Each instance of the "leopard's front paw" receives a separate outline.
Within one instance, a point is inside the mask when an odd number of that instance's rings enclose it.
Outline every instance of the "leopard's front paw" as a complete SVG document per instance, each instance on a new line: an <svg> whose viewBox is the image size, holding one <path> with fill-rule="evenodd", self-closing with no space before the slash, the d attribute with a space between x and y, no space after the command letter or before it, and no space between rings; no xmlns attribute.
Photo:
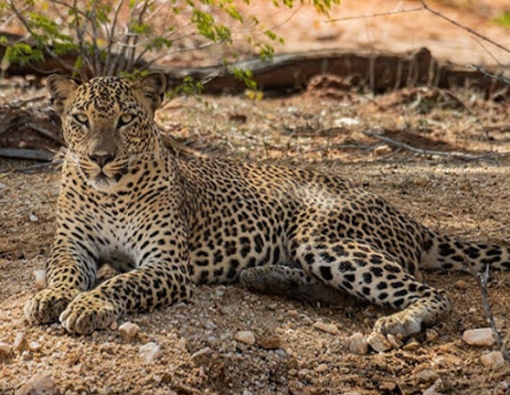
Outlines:
<svg viewBox="0 0 510 395"><path fill-rule="evenodd" d="M382 317L377 320L374 327L375 331L383 333L385 335L391 334L392 335L404 337L420 332L422 327L422 320L415 316L404 310L393 314L389 316Z"/></svg>
<svg viewBox="0 0 510 395"><path fill-rule="evenodd" d="M30 323L50 323L58 321L59 315L78 294L80 290L72 290L65 288L51 288L51 287L43 290L34 295L24 306L24 314Z"/></svg>
<svg viewBox="0 0 510 395"><path fill-rule="evenodd" d="M67 331L78 334L90 334L97 329L105 329L121 315L115 305L107 300L100 294L94 291L91 291L80 295L70 303L60 316L60 321L62 325Z"/></svg>

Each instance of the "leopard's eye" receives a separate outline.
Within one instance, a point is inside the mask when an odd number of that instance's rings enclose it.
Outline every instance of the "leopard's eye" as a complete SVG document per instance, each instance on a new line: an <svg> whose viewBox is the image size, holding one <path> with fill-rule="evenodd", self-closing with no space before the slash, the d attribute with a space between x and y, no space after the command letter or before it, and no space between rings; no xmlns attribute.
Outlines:
<svg viewBox="0 0 510 395"><path fill-rule="evenodd" d="M75 122L81 125L88 126L88 118L85 114L81 113L76 113L72 115L72 116Z"/></svg>
<svg viewBox="0 0 510 395"><path fill-rule="evenodd" d="M135 115L127 113L122 115L121 115L118 120L117 127L119 128L127 125L131 123L135 119Z"/></svg>

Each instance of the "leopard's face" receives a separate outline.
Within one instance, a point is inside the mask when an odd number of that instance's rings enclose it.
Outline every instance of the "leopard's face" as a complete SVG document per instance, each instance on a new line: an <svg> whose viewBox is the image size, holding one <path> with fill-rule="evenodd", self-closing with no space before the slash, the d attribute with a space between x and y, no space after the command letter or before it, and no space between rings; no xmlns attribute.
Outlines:
<svg viewBox="0 0 510 395"><path fill-rule="evenodd" d="M157 154L159 147L158 129L154 121L154 112L160 104L166 87L165 77L160 74L152 74L140 81L133 83L127 80L114 77L98 77L78 86L61 76L51 76L48 80L48 88L51 94L56 111L61 114L64 136L68 150L67 158L75 165L79 173L88 184L99 191L107 192L114 188L125 175L129 173L130 167L144 157Z"/></svg>

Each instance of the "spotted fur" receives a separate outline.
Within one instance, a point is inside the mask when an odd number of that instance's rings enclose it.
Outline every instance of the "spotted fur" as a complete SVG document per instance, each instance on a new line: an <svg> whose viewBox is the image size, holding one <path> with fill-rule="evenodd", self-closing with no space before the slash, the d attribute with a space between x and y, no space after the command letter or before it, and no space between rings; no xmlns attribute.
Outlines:
<svg viewBox="0 0 510 395"><path fill-rule="evenodd" d="M330 300L340 290L377 304L401 310L376 322L375 330L404 336L420 331L423 324L435 324L450 305L444 292L420 282L419 269L442 268L468 271L479 270L488 264L501 269L510 269L509 250L496 245L469 244L436 234L399 211L381 198L339 178L307 170L186 155L178 157L164 146L153 116L167 85L163 75L152 74L137 82L111 77L95 78L79 86L62 77L53 76L48 79L48 86L56 110L61 114L68 149L65 159L59 200L58 224L52 253L47 263L48 286L26 303L25 312L30 321L40 323L59 321L70 332L87 334L107 326L127 313L153 309L190 299L192 284L232 283L238 281L251 290L278 293L293 297ZM122 273L95 287L97 270L106 261Z"/></svg>

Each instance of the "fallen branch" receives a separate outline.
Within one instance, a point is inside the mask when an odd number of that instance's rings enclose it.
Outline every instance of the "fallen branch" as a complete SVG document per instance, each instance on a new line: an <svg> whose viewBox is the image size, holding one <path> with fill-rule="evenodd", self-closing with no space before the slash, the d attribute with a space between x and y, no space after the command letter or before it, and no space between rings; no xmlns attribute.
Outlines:
<svg viewBox="0 0 510 395"><path fill-rule="evenodd" d="M489 299L487 288L487 284L489 275L489 265L486 265L484 272L477 273L475 276L478 285L482 296L482 303L484 314L489 323L498 347L502 354L504 359L508 362L510 362L510 354L504 343L498 330L493 316L490 304Z"/></svg>
<svg viewBox="0 0 510 395"><path fill-rule="evenodd" d="M41 150L26 149L6 148L0 148L0 157L19 159L30 160L51 161L54 156L54 154L50 152Z"/></svg>
<svg viewBox="0 0 510 395"><path fill-rule="evenodd" d="M416 148L412 146L402 142L400 142L378 133L370 130L365 130L364 134L370 137L376 138L389 144L396 147L402 148L409 151L420 155L431 156L441 156L448 157L465 160L474 160L493 159L496 157L507 155L508 154L497 154L493 153L489 154L475 155L457 152L451 152L439 151Z"/></svg>

